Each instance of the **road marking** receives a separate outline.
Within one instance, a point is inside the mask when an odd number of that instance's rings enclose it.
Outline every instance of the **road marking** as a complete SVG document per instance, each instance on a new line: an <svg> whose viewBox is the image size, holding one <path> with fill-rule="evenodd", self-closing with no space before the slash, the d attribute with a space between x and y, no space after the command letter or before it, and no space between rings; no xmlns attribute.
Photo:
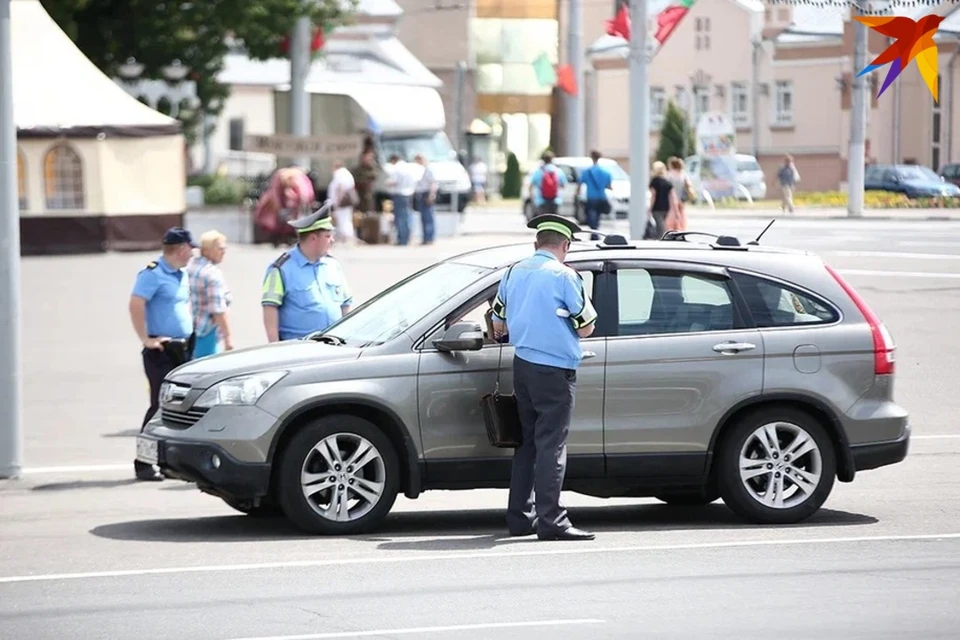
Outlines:
<svg viewBox="0 0 960 640"><path fill-rule="evenodd" d="M929 260L960 260L960 255L954 254L938 254L922 253L896 252L862 251L828 251L823 253L828 253L839 256L852 257L884 257Z"/></svg>
<svg viewBox="0 0 960 640"><path fill-rule="evenodd" d="M140 576L195 573L213 573L233 571L248 571L287 568L295 568L435 562L468 560L473 559L497 559L611 553L648 552L753 547L853 543L862 542L942 540L960 538L960 532L937 534L876 536L740 541L639 546L561 548L565 546L510 552L481 552L457 554L410 555L381 557L341 558L325 560L306 560L248 564L166 567L161 568L75 573L47 574L0 577L0 584Z"/></svg>
<svg viewBox="0 0 960 640"><path fill-rule="evenodd" d="M129 470L133 469L133 462L125 464L107 464L85 465L41 467L24 468L22 473L31 475L36 474L70 473L85 472L110 471Z"/></svg>
<svg viewBox="0 0 960 640"><path fill-rule="evenodd" d="M317 640L341 638L353 638L377 636L402 635L459 631L483 630L549 626L559 626L601 624L606 621L595 619L575 619L573 620L559 620L531 621L507 623L496 623L410 628L374 630L350 632L333 632L312 634L277 636L235 639L236 640Z"/></svg>
<svg viewBox="0 0 960 640"><path fill-rule="evenodd" d="M960 279L960 273L942 273L928 272L896 271L865 270L849 269L837 269L841 274L848 275L881 276L896 277L929 278L954 279Z"/></svg>
<svg viewBox="0 0 960 640"><path fill-rule="evenodd" d="M943 434L941 435L915 435L911 436L911 439L921 440L928 439L956 439L960 438L960 434Z"/></svg>

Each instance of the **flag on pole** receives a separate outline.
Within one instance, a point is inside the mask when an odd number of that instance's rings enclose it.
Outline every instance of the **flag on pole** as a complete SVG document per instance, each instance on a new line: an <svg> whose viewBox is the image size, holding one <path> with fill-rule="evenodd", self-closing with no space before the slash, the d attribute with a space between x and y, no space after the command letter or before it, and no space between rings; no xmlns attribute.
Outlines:
<svg viewBox="0 0 960 640"><path fill-rule="evenodd" d="M664 44L682 20L689 12L695 0L681 0L673 3L660 12L657 17L657 30L654 36L660 46Z"/></svg>
<svg viewBox="0 0 960 640"><path fill-rule="evenodd" d="M542 86L554 86L557 82L557 74L553 64L548 57L546 53L542 53L533 61L533 66L537 82Z"/></svg>
<svg viewBox="0 0 960 640"><path fill-rule="evenodd" d="M650 58L663 46L693 6L697 0L661 0L657 5L664 7L658 10L655 5L652 12L656 12L656 29L652 34L654 42L649 43ZM605 21L607 35L623 38L629 42L631 31L631 22L628 8L625 4L618 11L613 19Z"/></svg>
<svg viewBox="0 0 960 640"><path fill-rule="evenodd" d="M628 41L630 38L630 30L631 26L629 13L626 5L622 5L613 19L605 21L606 25L606 32L608 35L620 37Z"/></svg>
<svg viewBox="0 0 960 640"><path fill-rule="evenodd" d="M561 65L557 70L557 81L556 86L572 96L576 96L578 89L573 69L571 65Z"/></svg>

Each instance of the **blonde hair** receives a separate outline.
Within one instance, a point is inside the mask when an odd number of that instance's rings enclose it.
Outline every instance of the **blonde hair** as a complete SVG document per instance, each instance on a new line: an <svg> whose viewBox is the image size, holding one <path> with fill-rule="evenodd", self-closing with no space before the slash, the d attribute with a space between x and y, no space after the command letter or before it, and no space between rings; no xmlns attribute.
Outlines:
<svg viewBox="0 0 960 640"><path fill-rule="evenodd" d="M221 232L214 230L210 230L203 233L200 237L199 242L202 252L205 252L216 247L217 245L226 243L226 236Z"/></svg>
<svg viewBox="0 0 960 640"><path fill-rule="evenodd" d="M652 166L652 172L653 176L657 177L661 177L665 175L666 171L666 165L661 161L655 161Z"/></svg>

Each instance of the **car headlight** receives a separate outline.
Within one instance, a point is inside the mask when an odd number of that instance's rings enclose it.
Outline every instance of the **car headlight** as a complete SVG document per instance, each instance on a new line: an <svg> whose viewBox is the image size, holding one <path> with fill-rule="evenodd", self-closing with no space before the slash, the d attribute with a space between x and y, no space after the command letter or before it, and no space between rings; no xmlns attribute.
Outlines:
<svg viewBox="0 0 960 640"><path fill-rule="evenodd" d="M286 372L278 371L273 371L235 377L219 382L205 391L193 405L199 408L208 408L219 405L254 405L264 393L286 375Z"/></svg>

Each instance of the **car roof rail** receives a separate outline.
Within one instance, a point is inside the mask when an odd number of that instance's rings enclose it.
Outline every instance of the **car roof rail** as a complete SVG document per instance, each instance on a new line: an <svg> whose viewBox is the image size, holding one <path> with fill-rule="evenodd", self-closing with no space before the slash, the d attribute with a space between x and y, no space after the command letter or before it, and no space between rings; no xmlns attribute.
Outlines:
<svg viewBox="0 0 960 640"><path fill-rule="evenodd" d="M734 236L726 235L719 235L705 232L691 231L667 231L661 238L662 241L687 241L687 236L704 236L713 238L716 240L709 245L714 248L741 248L742 246L738 238Z"/></svg>
<svg viewBox="0 0 960 640"><path fill-rule="evenodd" d="M637 248L636 244L632 243L624 236L620 234L608 234L593 230L585 230L581 233L591 233L602 237L601 241L575 239L575 242L582 243L590 243L601 249L624 249Z"/></svg>

